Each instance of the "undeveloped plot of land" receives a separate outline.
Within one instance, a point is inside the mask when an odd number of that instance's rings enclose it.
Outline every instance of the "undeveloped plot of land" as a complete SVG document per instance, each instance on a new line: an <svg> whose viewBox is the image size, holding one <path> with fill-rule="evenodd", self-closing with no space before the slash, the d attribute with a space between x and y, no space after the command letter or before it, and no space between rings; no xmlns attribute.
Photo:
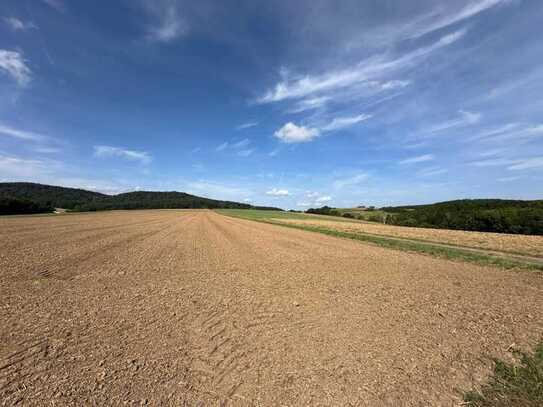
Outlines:
<svg viewBox="0 0 543 407"><path fill-rule="evenodd" d="M103 405L107 404L194 405L199 401L206 405L457 405L461 389L468 389L486 377L490 356L507 357L509 346L530 348L542 337L543 279L540 273L512 272L448 261L376 247L314 233L226 217L207 211L136 211L64 216L0 219L0 327L0 399L4 404L41 405Z"/></svg>
<svg viewBox="0 0 543 407"><path fill-rule="evenodd" d="M344 232L351 232L418 240L475 248L519 254L537 257L543 257L543 236L535 236L478 232L422 228L385 225L374 223L335 221L322 218L320 219L272 219L273 221L290 224L325 227Z"/></svg>

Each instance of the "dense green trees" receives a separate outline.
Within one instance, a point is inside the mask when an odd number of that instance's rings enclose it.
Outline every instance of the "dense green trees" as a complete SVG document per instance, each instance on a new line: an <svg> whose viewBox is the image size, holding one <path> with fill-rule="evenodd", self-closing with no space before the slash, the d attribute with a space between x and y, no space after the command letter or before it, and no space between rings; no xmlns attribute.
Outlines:
<svg viewBox="0 0 543 407"><path fill-rule="evenodd" d="M19 183L0 183L0 197L9 197L31 201L44 206L68 209L74 209L76 206L103 199L108 196L101 193L72 188L69 188L31 183L17 182Z"/></svg>
<svg viewBox="0 0 543 407"><path fill-rule="evenodd" d="M396 225L477 231L522 234L543 235L543 201L491 200L460 200L427 205L381 208L393 215L387 218L387 223Z"/></svg>
<svg viewBox="0 0 543 407"><path fill-rule="evenodd" d="M26 214L45 213L54 211L54 208L44 205L30 201L8 197L0 197L0 215Z"/></svg>

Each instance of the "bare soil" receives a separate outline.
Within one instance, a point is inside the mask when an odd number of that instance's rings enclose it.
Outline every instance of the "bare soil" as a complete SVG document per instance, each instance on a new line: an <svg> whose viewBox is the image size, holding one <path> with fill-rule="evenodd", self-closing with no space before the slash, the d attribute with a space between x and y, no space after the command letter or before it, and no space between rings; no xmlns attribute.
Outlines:
<svg viewBox="0 0 543 407"><path fill-rule="evenodd" d="M330 227L340 231L366 233L376 235L418 240L494 251L519 254L523 255L543 258L543 236L508 234L438 229L397 226L358 221L350 222L343 220L335 221L322 217L318 219L272 219L276 222L313 226Z"/></svg>
<svg viewBox="0 0 543 407"><path fill-rule="evenodd" d="M381 248L309 232L227 217L208 211L135 211L0 219L0 403L30 405L258 405L459 406L461 392L484 380L489 371L491 357L509 358L508 347L530 348L543 337L543 278L541 273L504 271Z"/></svg>

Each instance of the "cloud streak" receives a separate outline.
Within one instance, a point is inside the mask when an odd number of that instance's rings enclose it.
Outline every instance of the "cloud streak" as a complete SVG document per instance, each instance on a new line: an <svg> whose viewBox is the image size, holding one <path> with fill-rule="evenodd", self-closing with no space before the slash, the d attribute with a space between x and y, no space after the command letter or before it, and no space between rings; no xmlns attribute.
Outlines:
<svg viewBox="0 0 543 407"><path fill-rule="evenodd" d="M11 51L3 49L0 49L0 72L3 72L16 81L19 86L23 87L29 84L32 78L32 73L21 53L16 51Z"/></svg>
<svg viewBox="0 0 543 407"><path fill-rule="evenodd" d="M14 31L25 31L39 28L32 22L25 22L17 18L13 17L5 17L3 19L6 25L7 25Z"/></svg>
<svg viewBox="0 0 543 407"><path fill-rule="evenodd" d="M290 194L288 190L284 189L271 188L273 189L266 191L266 195L276 197L282 197L289 196Z"/></svg>
<svg viewBox="0 0 543 407"><path fill-rule="evenodd" d="M122 148L110 146L100 145L94 147L94 156L98 158L112 158L116 157L131 161L138 161L143 164L148 164L152 161L152 157L148 152L142 151L130 150Z"/></svg>
<svg viewBox="0 0 543 407"><path fill-rule="evenodd" d="M0 122L0 135L6 136L22 140L28 141L32 141L37 142L46 140L48 137L38 133L17 129Z"/></svg>
<svg viewBox="0 0 543 407"><path fill-rule="evenodd" d="M273 88L257 99L257 102L262 104L282 101L292 99L300 99L317 95L330 94L354 86L363 84L386 90L399 86L403 86L409 82L402 80L379 80L385 76L395 74L411 66L439 49L452 44L465 36L466 30L460 30L443 37L432 45L414 50L401 57L391 58L387 55L378 55L362 61L358 64L347 69L332 71L317 75L308 75L291 81L287 76Z"/></svg>
<svg viewBox="0 0 543 407"><path fill-rule="evenodd" d="M145 2L144 6L150 17L153 22L147 26L147 38L152 41L165 43L173 41L189 33L189 26L187 22L180 13L178 2L171 0L158 0L160 1Z"/></svg>

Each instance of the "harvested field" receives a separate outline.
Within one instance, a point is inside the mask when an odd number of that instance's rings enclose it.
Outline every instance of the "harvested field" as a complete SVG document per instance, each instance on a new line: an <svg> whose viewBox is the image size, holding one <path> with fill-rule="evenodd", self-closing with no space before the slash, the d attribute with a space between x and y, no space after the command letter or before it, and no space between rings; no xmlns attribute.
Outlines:
<svg viewBox="0 0 543 407"><path fill-rule="evenodd" d="M0 402L5 405L117 405L125 403L136 405L286 405L431 405L458 406L463 391L484 380L489 371L491 357L509 358L508 347L532 348L543 336L543 273L508 271L442 260L279 226L226 217L210 211L134 211L0 219L0 346Z"/></svg>
<svg viewBox="0 0 543 407"><path fill-rule="evenodd" d="M284 223L332 228L339 231L364 233L376 235L410 239L438 243L505 252L537 257L543 257L543 236L535 236L478 232L408 227L387 225L365 222L347 222L343 220L336 221L323 218L319 219L270 219L274 221Z"/></svg>

